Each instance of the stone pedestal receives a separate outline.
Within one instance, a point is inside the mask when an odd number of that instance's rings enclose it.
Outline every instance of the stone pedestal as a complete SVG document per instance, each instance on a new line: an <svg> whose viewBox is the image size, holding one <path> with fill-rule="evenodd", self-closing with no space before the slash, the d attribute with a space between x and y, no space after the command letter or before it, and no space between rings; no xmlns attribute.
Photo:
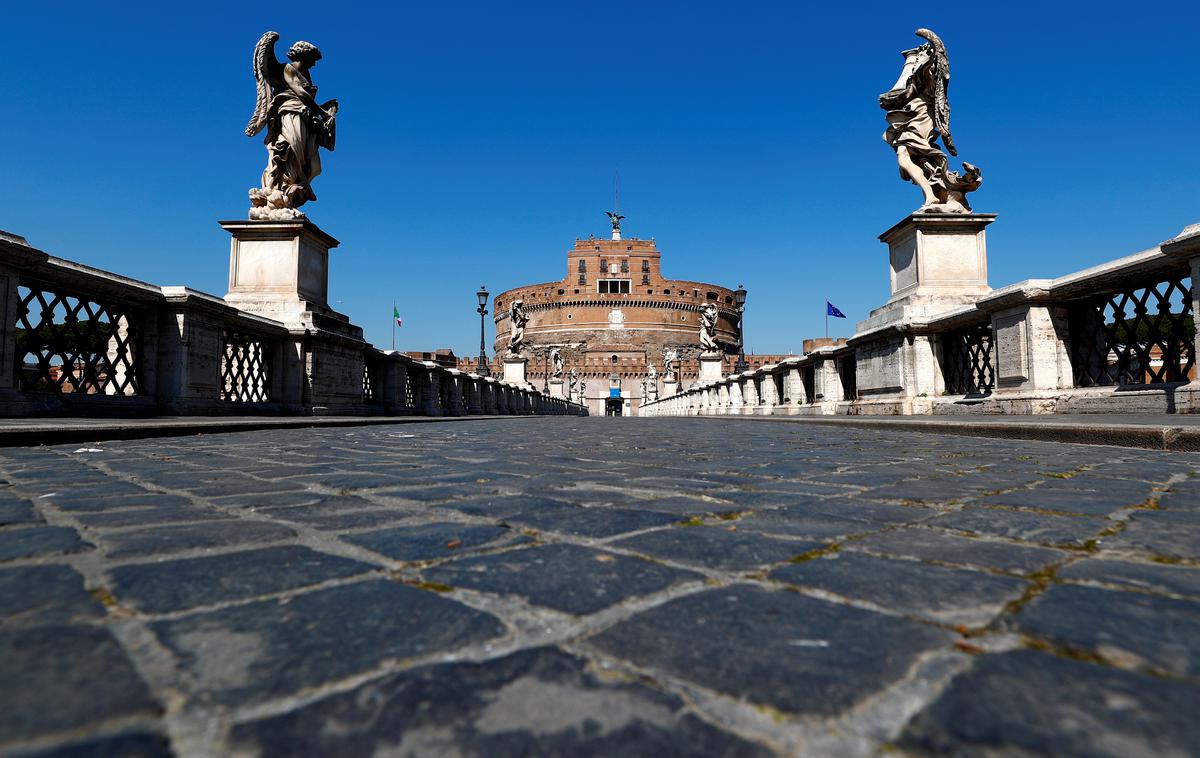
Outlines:
<svg viewBox="0 0 1200 758"><path fill-rule="evenodd" d="M566 399L565 382L561 379L551 379L549 383L549 389L551 397L562 398Z"/></svg>
<svg viewBox="0 0 1200 758"><path fill-rule="evenodd" d="M522 357L507 356L503 359L504 371L504 381L519 385L523 387L527 385L526 374L527 359Z"/></svg>
<svg viewBox="0 0 1200 758"><path fill-rule="evenodd" d="M859 333L902 321L919 321L973 302L990 291L987 281L987 261L985 228L996 219L996 214L939 214L913 213L878 237L889 247L891 297L885 305L872 311L869 318L856 326Z"/></svg>
<svg viewBox="0 0 1200 758"><path fill-rule="evenodd" d="M676 394L678 385L676 379L672 378L668 378L663 380L663 398L670 398Z"/></svg>
<svg viewBox="0 0 1200 758"><path fill-rule="evenodd" d="M699 356L699 373L698 382L701 384L719 381L722 377L722 366L723 360L721 355L705 353Z"/></svg>
<svg viewBox="0 0 1200 758"><path fill-rule="evenodd" d="M290 327L316 328L361 339L362 329L352 325L347 317L331 309L328 303L328 273L329 251L340 243L306 218L290 221L224 221L219 224L232 235L229 272L229 290L223 299L236 308L282 322Z"/></svg>

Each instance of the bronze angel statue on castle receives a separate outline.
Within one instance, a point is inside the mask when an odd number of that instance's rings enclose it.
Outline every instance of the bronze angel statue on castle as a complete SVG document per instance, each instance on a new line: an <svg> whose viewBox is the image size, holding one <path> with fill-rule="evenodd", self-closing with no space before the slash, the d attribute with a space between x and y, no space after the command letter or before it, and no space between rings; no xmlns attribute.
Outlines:
<svg viewBox="0 0 1200 758"><path fill-rule="evenodd" d="M901 177L916 184L924 193L924 202L919 211L929 213L971 213L966 194L979 188L982 182L980 168L964 162L965 174L948 170L949 158L935 142L940 137L950 156L958 156L949 127L950 111L947 97L950 75L948 58L944 44L933 31L922 28L915 32L928 43L903 52L905 63L899 78L891 90L879 96L879 104L887 113L888 128L882 137L896 151Z"/></svg>
<svg viewBox="0 0 1200 758"><path fill-rule="evenodd" d="M319 105L316 100L317 88L311 81L311 70L322 57L316 46L304 41L295 42L287 51L288 63L282 64L275 58L274 46L279 37L278 33L268 30L257 43L253 57L253 67L257 84L257 99L254 113L245 131L251 138L266 128L265 144L269 155L267 165L262 175L261 187L249 190L251 205L249 216L252 220L283 220L305 217L299 209L305 202L317 200L310 183L321 173L320 148L334 150L337 101L333 99Z"/></svg>

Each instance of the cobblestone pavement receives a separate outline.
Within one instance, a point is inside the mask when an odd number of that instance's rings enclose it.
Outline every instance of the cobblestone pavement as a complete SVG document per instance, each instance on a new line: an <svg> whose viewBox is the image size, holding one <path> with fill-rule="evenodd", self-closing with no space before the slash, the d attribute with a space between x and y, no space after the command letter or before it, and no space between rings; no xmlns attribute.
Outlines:
<svg viewBox="0 0 1200 758"><path fill-rule="evenodd" d="M0 753L136 755L674 755L1035 753L1179 756L1200 751L1200 456L1105 447L996 440L729 420L532 418L383 427L268 431L0 451Z"/></svg>

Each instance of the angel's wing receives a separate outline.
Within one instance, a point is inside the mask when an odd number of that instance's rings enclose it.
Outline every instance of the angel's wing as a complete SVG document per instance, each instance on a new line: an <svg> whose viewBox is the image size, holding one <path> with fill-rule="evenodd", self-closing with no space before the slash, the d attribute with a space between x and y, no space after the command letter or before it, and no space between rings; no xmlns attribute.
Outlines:
<svg viewBox="0 0 1200 758"><path fill-rule="evenodd" d="M278 32L268 31L260 39L255 48L253 56L253 67L257 88L257 96L255 110L245 130L247 136L254 136L266 126L271 98L282 86L283 66L275 57L274 46L279 37Z"/></svg>
<svg viewBox="0 0 1200 758"><path fill-rule="evenodd" d="M950 71L947 53L944 44L938 36L929 29L921 28L916 31L917 35L929 41L933 50L933 77L935 92L933 114L934 124L951 156L958 156L949 127L950 111L948 100L948 89L950 77Z"/></svg>

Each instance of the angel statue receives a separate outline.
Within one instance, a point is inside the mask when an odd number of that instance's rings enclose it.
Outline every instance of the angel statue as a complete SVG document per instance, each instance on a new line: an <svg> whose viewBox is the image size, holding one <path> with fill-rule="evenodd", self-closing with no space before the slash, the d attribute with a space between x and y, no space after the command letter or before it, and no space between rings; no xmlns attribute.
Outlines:
<svg viewBox="0 0 1200 758"><path fill-rule="evenodd" d="M511 357L520 357L520 351L524 344L524 332L528 321L528 317L523 305L523 300L517 299L511 303L509 312L510 324L510 335L508 345L508 352Z"/></svg>
<svg viewBox="0 0 1200 758"><path fill-rule="evenodd" d="M899 78L891 90L879 96L879 104L887 113L888 128L882 138L896 150L901 177L921 187L925 200L919 211L934 213L971 213L966 194L979 188L982 182L980 168L964 161L965 174L948 170L948 157L936 143L939 136L949 156L958 156L949 127L950 110L947 97L950 76L948 59L944 45L938 36L928 29L921 28L915 32L929 43L903 52L905 63Z"/></svg>
<svg viewBox="0 0 1200 758"><path fill-rule="evenodd" d="M702 352L709 354L716 353L719 349L716 340L716 330L718 314L716 306L711 303L706 303L701 310L700 321L700 339Z"/></svg>
<svg viewBox="0 0 1200 758"><path fill-rule="evenodd" d="M620 230L621 222L625 217L619 213L619 211L610 212L606 211L606 214L609 218L612 228L613 234L619 234Z"/></svg>
<svg viewBox="0 0 1200 758"><path fill-rule="evenodd" d="M657 400L658 390L658 385L657 380L658 374L653 363L648 366L646 381L650 394L650 398L653 400Z"/></svg>
<svg viewBox="0 0 1200 758"><path fill-rule="evenodd" d="M558 347L551 350L551 359L553 366L553 371L552 378L560 381L563 377L564 366L561 351Z"/></svg>
<svg viewBox="0 0 1200 758"><path fill-rule="evenodd" d="M679 357L677 349L670 349L665 352L663 357L664 363L664 372L666 381L675 381L676 375Z"/></svg>
<svg viewBox="0 0 1200 758"><path fill-rule="evenodd" d="M568 393L570 397L574 397L579 381L579 376L576 368L573 366L568 375L568 387L569 391Z"/></svg>
<svg viewBox="0 0 1200 758"><path fill-rule="evenodd" d="M337 100L317 104L317 87L311 82L310 71L322 57L316 46L304 41L295 42L287 51L288 64L282 64L275 57L274 46L279 37L278 32L268 31L259 41L254 51L253 66L257 84L257 98L255 110L244 132L252 138L265 128L268 163L262 175L262 187L249 190L251 205L249 216L251 220L281 220L305 217L299 209L305 202L317 200L310 183L321 171L319 148L334 150Z"/></svg>

